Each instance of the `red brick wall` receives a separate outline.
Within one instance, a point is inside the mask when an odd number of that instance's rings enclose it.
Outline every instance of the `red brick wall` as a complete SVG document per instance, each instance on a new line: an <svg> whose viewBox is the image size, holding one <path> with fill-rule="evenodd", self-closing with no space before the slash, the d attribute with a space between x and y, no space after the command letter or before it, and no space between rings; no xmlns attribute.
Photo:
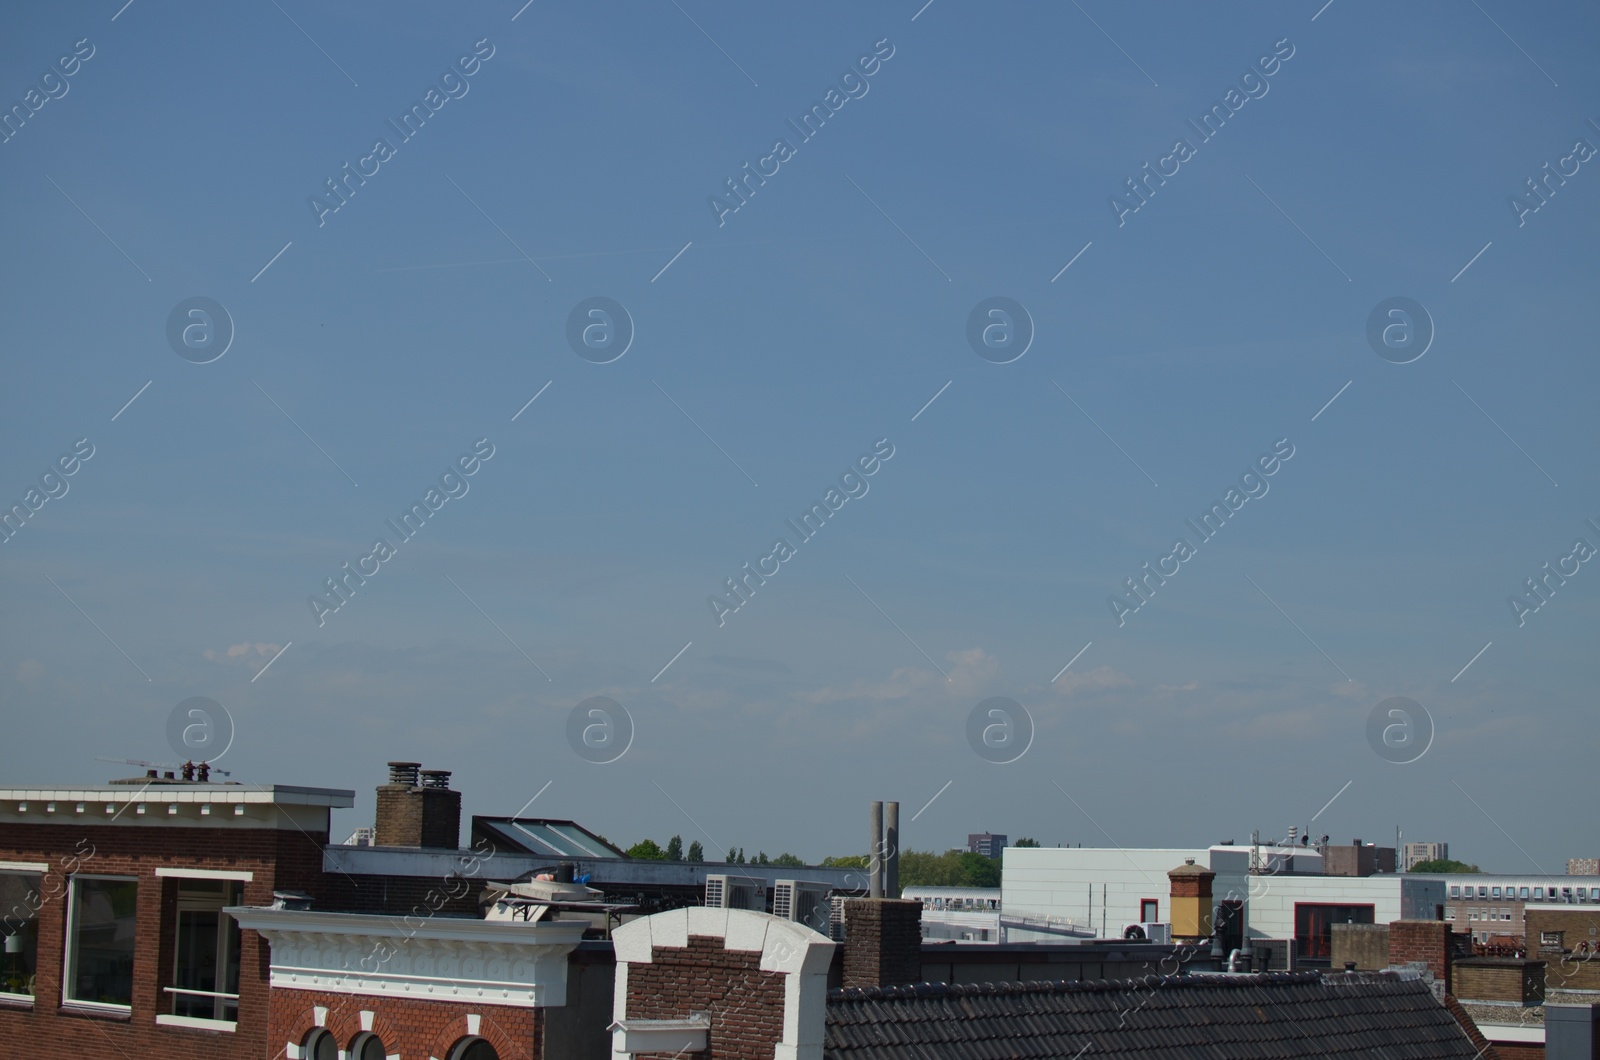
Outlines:
<svg viewBox="0 0 1600 1060"><path fill-rule="evenodd" d="M1392 965L1419 962L1424 963L1432 973L1436 981L1444 983L1446 992L1452 992L1452 964L1450 936L1450 925L1441 921L1403 921L1394 921L1389 924L1389 960Z"/></svg>
<svg viewBox="0 0 1600 1060"><path fill-rule="evenodd" d="M542 1060L543 1011L536 1008L488 1005L454 1001L431 1001L280 988L271 991L271 1023L267 1038L268 1052L247 1055L264 1057L284 1056L286 1043L302 1044L314 1026L326 1026L341 1049L347 1049L362 1032L361 1011L373 1012L372 1029L382 1040L388 1053L408 1058L434 1057L445 1060L453 1046L469 1035L468 1015L480 1016L477 1035L490 1041L502 1060ZM328 1009L324 1024L316 1022L315 1007Z"/></svg>
<svg viewBox="0 0 1600 1060"><path fill-rule="evenodd" d="M244 904L267 905L274 889L320 890L322 834L256 829L127 826L66 822L47 825L0 824L0 860L49 863L51 869L40 887L45 900L39 911L38 961L33 1008L0 1005L0 1054L6 1057L81 1058L183 1057L201 1060L267 1057L268 965L266 947L254 932L242 931L239 1022L234 1034L156 1026L154 1015L171 1011L169 997L159 989L171 982L176 884L153 876L157 865L251 871L255 879L242 885ZM116 1018L61 1010L67 878L75 870L82 873L135 876L138 880L132 1016Z"/></svg>
<svg viewBox="0 0 1600 1060"><path fill-rule="evenodd" d="M725 950L722 937L690 936L686 949L653 947L652 964L629 963L627 974L627 1019L683 1018L696 1011L709 1011L713 1023L707 1052L693 1055L713 1060L771 1060L775 1044L782 1038L786 977L781 973L760 971L760 953Z"/></svg>

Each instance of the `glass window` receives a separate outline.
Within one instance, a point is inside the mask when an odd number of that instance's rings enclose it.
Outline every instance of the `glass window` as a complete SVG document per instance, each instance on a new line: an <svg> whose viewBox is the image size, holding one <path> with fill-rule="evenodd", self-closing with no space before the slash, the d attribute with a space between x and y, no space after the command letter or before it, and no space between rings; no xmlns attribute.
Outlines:
<svg viewBox="0 0 1600 1060"><path fill-rule="evenodd" d="M1461 894L1461 887L1458 885L1451 885L1449 892L1449 896L1453 898L1458 898Z"/></svg>
<svg viewBox="0 0 1600 1060"><path fill-rule="evenodd" d="M1501 897L1502 891L1501 886L1494 886L1491 891L1492 897L1497 899Z"/></svg>
<svg viewBox="0 0 1600 1060"><path fill-rule="evenodd" d="M1478 886L1478 898L1486 898L1488 895L1488 890L1486 886Z"/></svg>
<svg viewBox="0 0 1600 1060"><path fill-rule="evenodd" d="M3 953L0 957L0 993L33 997L37 955L37 913L43 902L40 892L41 878L39 874L0 872L0 937L3 941Z"/></svg>
<svg viewBox="0 0 1600 1060"><path fill-rule="evenodd" d="M1331 956L1332 923L1374 924L1374 907L1370 905L1356 906L1295 903L1295 933L1299 953L1309 958L1327 958Z"/></svg>
<svg viewBox="0 0 1600 1060"><path fill-rule="evenodd" d="M1541 886L1537 886L1533 888L1533 895L1534 899L1542 900L1544 897L1544 888Z"/></svg>
<svg viewBox="0 0 1600 1060"><path fill-rule="evenodd" d="M71 881L67 954L66 997L69 1001L131 1006L137 888L136 880L127 878L74 876Z"/></svg>
<svg viewBox="0 0 1600 1060"><path fill-rule="evenodd" d="M387 1051L382 1040L375 1034L367 1033L358 1037L347 1054L348 1060L385 1060Z"/></svg>
<svg viewBox="0 0 1600 1060"><path fill-rule="evenodd" d="M451 1053L451 1060L499 1060L498 1054L488 1042L480 1038L464 1042Z"/></svg>
<svg viewBox="0 0 1600 1060"><path fill-rule="evenodd" d="M338 1060L338 1051L334 1038L327 1030L318 1028L310 1032L303 1044L302 1055L308 1060Z"/></svg>
<svg viewBox="0 0 1600 1060"><path fill-rule="evenodd" d="M235 921L221 911L226 906L239 904L243 884L231 881L182 879L177 881L177 910L173 985L166 990L172 996L172 1015L230 1021L237 1021L239 964L239 928Z"/></svg>
<svg viewBox="0 0 1600 1060"><path fill-rule="evenodd" d="M1529 887L1525 886L1519 887L1519 897L1526 900L1529 896Z"/></svg>

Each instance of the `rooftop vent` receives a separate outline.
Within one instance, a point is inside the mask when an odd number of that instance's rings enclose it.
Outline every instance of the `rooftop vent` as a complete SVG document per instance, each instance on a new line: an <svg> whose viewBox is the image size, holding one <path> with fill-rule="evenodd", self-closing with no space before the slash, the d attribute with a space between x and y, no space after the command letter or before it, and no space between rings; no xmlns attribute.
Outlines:
<svg viewBox="0 0 1600 1060"><path fill-rule="evenodd" d="M425 788L450 789L451 770L420 770L421 785Z"/></svg>
<svg viewBox="0 0 1600 1060"><path fill-rule="evenodd" d="M388 763L389 769L389 784L399 784L413 787L417 785L421 762L398 762L392 761Z"/></svg>

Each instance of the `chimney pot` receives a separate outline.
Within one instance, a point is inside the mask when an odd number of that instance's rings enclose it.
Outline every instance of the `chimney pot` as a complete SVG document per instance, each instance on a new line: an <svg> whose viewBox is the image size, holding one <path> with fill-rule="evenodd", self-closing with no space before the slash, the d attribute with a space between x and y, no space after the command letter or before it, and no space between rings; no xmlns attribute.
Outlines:
<svg viewBox="0 0 1600 1060"><path fill-rule="evenodd" d="M390 761L388 765L389 771L389 783L417 787L420 762Z"/></svg>
<svg viewBox="0 0 1600 1060"><path fill-rule="evenodd" d="M870 822L869 873L869 897L877 899L884 897L883 881L884 825L884 806L882 801L871 802Z"/></svg>

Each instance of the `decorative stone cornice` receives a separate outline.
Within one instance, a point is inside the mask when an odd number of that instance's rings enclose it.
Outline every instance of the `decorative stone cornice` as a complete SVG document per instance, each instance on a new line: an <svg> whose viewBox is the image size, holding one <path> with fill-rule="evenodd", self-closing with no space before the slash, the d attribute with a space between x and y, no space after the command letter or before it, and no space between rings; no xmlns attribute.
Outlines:
<svg viewBox="0 0 1600 1060"><path fill-rule="evenodd" d="M257 931L271 943L270 983L273 987L431 1000L458 1000L526 1007L560 1006L565 1003L567 957L582 938L586 922L498 922L452 917L407 917L246 907L228 908L242 928Z"/></svg>

